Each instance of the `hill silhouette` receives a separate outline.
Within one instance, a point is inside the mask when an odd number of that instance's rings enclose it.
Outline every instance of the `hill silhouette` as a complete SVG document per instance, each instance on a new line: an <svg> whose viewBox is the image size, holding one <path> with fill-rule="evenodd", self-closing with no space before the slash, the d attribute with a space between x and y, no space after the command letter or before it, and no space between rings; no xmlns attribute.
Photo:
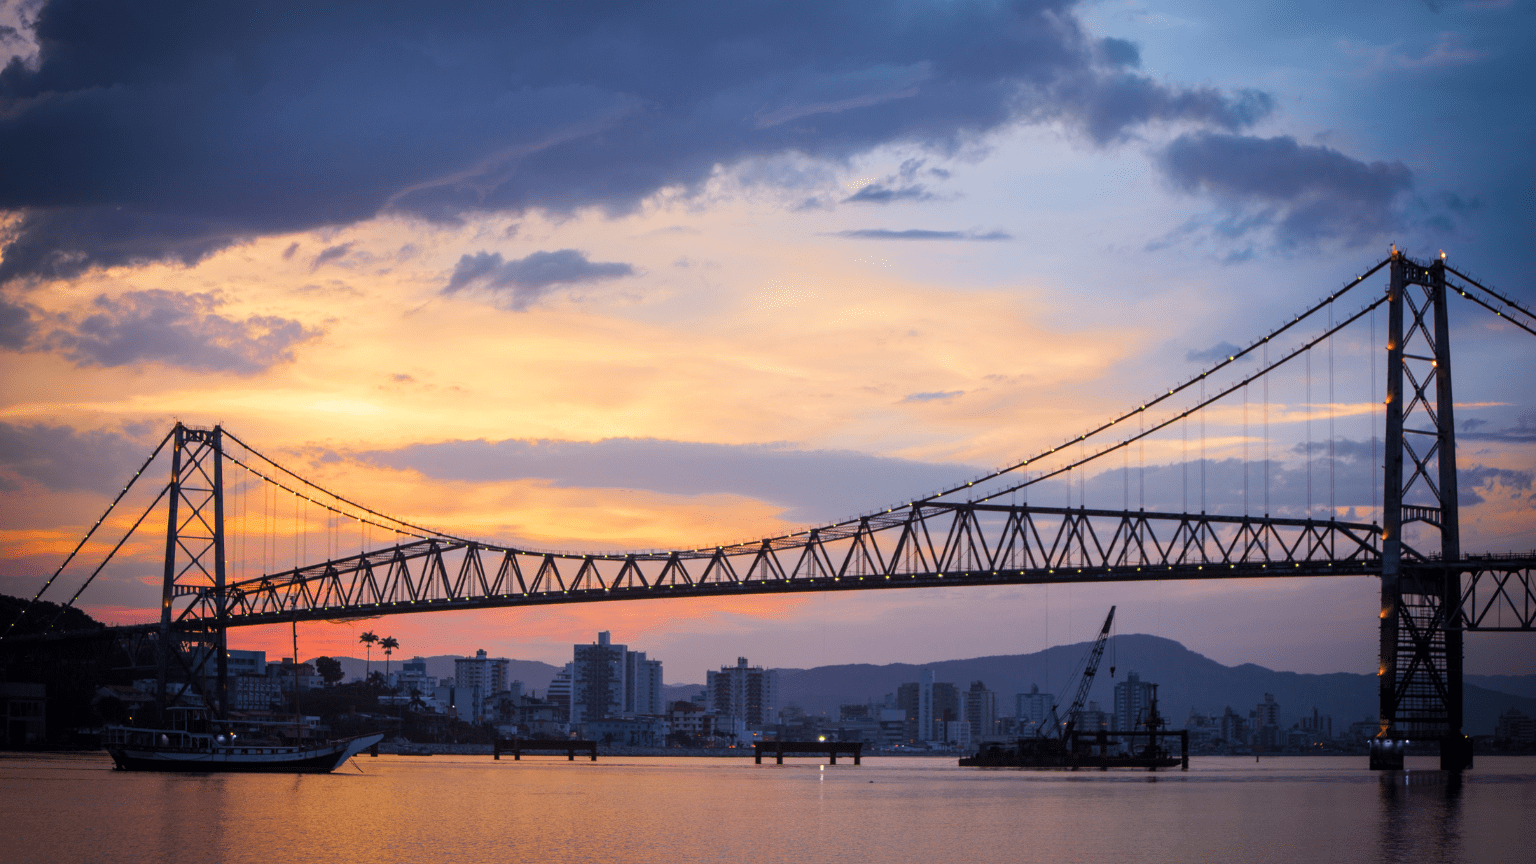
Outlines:
<svg viewBox="0 0 1536 864"><path fill-rule="evenodd" d="M1218 715L1228 706L1244 717L1269 692L1279 704L1282 724L1287 727L1316 710L1332 717L1337 734L1352 722L1377 716L1376 676L1356 673L1310 674L1278 671L1254 664L1226 666L1167 638L1143 634L1113 636L1088 698L1109 711L1113 705L1113 686L1134 671L1145 681L1157 683L1162 710L1178 729L1191 711ZM1068 679L1090 649L1091 642L1079 642L1029 654L989 656L921 664L842 664L803 669L779 668L779 707L796 704L808 713L837 717L839 705L883 700L903 683L917 682L923 669L932 668L938 681L952 683L963 690L978 680L997 694L999 714L1013 714L1014 694L1027 693L1034 684L1068 702ZM1536 699L1524 694L1536 691L1536 676L1468 676L1465 688L1465 730L1470 734L1491 734L1499 714L1511 707L1536 717ZM544 693L559 667L541 661L510 660L508 679L523 681L525 692ZM426 657L429 676L452 677L454 654ZM663 689L666 700L687 698L702 689L703 684L667 684ZM347 678L363 676L363 658L340 657ZM382 657L373 658L374 670L382 672ZM397 654L390 663L395 670L404 658Z"/></svg>
<svg viewBox="0 0 1536 864"><path fill-rule="evenodd" d="M1177 641L1145 634L1127 634L1113 637L1088 698L1111 711L1114 685L1135 671L1143 681L1157 683L1162 710L1178 729L1192 709L1203 714L1219 714L1228 706L1244 717L1269 692L1280 705L1281 723L1287 727L1316 710L1332 717L1336 734L1355 720L1377 717L1377 677L1352 673L1312 674L1277 671L1253 664L1227 666L1188 649ZM1090 650L1091 642L1080 642L1030 654L990 656L922 664L855 664L779 670L780 706L796 703L809 713L825 713L835 718L840 704L880 701L903 683L917 682L923 668L933 669L937 681L953 683L963 691L978 680L997 694L999 714L1013 713L1014 694L1029 692L1032 683L1066 703L1071 697L1068 678ZM1536 699L1493 690L1468 682L1465 687L1465 730L1470 734L1491 734L1499 713L1511 707L1536 717ZM1528 676L1509 676L1519 685Z"/></svg>

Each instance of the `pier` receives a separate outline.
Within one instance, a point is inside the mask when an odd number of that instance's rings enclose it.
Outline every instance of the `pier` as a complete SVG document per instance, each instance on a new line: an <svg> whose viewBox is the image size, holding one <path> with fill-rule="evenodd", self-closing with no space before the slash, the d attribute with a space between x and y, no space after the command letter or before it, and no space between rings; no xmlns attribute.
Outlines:
<svg viewBox="0 0 1536 864"><path fill-rule="evenodd" d="M754 743L754 754L755 764L762 764L764 753L776 756L776 764L783 764L785 754L829 754L831 764L836 764L839 753L852 755L855 765L860 765L863 742L798 742L770 741Z"/></svg>
<svg viewBox="0 0 1536 864"><path fill-rule="evenodd" d="M514 738L509 740L497 739L493 746L493 759L500 761L502 753L509 752L513 755L514 761L520 761L523 752L555 753L565 752L569 761L574 761L577 751L586 752L594 763L597 758L597 742L589 740L533 740Z"/></svg>

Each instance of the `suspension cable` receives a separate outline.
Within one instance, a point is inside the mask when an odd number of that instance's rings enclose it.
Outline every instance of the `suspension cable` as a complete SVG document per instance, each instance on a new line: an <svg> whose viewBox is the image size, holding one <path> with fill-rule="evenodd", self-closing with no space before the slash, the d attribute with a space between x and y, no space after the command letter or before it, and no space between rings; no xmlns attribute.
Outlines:
<svg viewBox="0 0 1536 864"><path fill-rule="evenodd" d="M1478 289L1491 295L1508 306L1518 310L1529 318L1536 319L1536 315L1513 300L1486 286L1474 279L1447 265L1445 270L1454 274L1470 283ZM1464 289L1457 289L1461 295L1478 303L1501 317L1505 318L1523 329L1536 335L1536 331L1512 319L1500 310L1496 309L1477 298L1467 295Z"/></svg>
<svg viewBox="0 0 1536 864"><path fill-rule="evenodd" d="M227 435L251 453L286 474L306 485L328 496L376 517L412 529L422 535L411 535L407 532L398 532L410 536L430 535L462 542L471 542L467 539L405 521L374 510L344 497L297 474L251 447L242 440L226 431ZM257 473L269 482L277 483L277 481ZM393 531L387 525L376 525Z"/></svg>
<svg viewBox="0 0 1536 864"><path fill-rule="evenodd" d="M175 431L174 426L159 443L148 457L103 513L96 521L77 545L38 591L28 602L16 619L7 627L5 636L9 636L11 632L25 616L31 607L54 582L90 539L157 456L174 435Z"/></svg>
<svg viewBox="0 0 1536 864"><path fill-rule="evenodd" d="M371 514L378 516L383 519L394 521L402 525L407 525L416 530L424 532L420 534L404 531L344 512L307 496L276 479L268 476L260 471L245 464L229 454L225 454L225 458L258 477L274 488L274 499L271 505L272 516L271 557L271 564L275 569L277 561L277 529L276 525L277 515L276 490L280 489L316 505L349 518L355 519L359 522L395 532L407 536L415 537L419 539L427 539L433 536L463 542L472 542L440 532L435 532L428 529L417 528L399 520L394 520L389 517L364 508L360 508ZM337 496L333 496L340 500L347 501ZM321 488L308 483L316 489ZM230 434L226 431L226 435ZM349 501L345 503L353 503Z"/></svg>
<svg viewBox="0 0 1536 864"><path fill-rule="evenodd" d="M45 629L51 629L68 608L72 607L74 603L111 560L165 496L171 486L167 484L129 529L73 595L67 603L63 604Z"/></svg>
<svg viewBox="0 0 1536 864"><path fill-rule="evenodd" d="M1536 330L1480 298L1468 292L1466 288L1448 282L1447 286L1465 298L1487 309L1504 320L1535 336ZM1446 270L1455 273L1470 282L1478 288L1492 295L1535 320L1536 316L1517 304L1447 267Z"/></svg>
<svg viewBox="0 0 1536 864"><path fill-rule="evenodd" d="M968 482L921 498L912 500L910 504L924 503L972 488L975 484L991 480L1021 468L1073 443L1083 441L1108 429L1118 423L1129 419L1199 383L1205 378L1268 344L1271 339L1281 335L1340 298L1392 261L1388 258L1380 262L1339 290L1324 299L1272 332L1185 382L1178 385L1090 431L1031 457Z"/></svg>
<svg viewBox="0 0 1536 864"><path fill-rule="evenodd" d="M1092 461L1163 429L1216 402L1239 389L1244 385L1262 377L1315 347L1325 339L1367 314L1388 300L1387 296L1383 295L1331 329L1298 347L1275 362L1190 408L1159 423L1136 435L1115 443L1089 456L1052 471L1044 472L1025 482L978 498L970 499L970 504L988 501L1022 487L1048 479Z"/></svg>

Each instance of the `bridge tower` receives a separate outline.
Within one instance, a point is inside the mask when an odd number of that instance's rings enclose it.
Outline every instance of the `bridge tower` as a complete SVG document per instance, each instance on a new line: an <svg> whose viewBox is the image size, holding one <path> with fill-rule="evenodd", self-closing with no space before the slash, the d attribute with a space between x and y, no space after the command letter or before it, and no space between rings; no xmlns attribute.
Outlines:
<svg viewBox="0 0 1536 864"><path fill-rule="evenodd" d="M189 686L201 692L219 717L227 710L228 682L226 633L223 438L222 426L205 429L190 428L178 422L173 430L170 483L167 488L168 507L166 544L159 625L158 700L162 710L174 704ZM189 596L199 618L213 626L190 630L174 627L178 617L177 600ZM177 693L168 692L172 662L180 663L187 682ZM205 688L210 660L214 661L216 688L210 695Z"/></svg>
<svg viewBox="0 0 1536 864"><path fill-rule="evenodd" d="M1461 577L1451 364L1444 261L1421 266L1394 249L1390 265L1380 628L1379 729L1370 749L1371 769L1402 769L1405 743L1414 740L1440 740L1442 769L1458 771L1472 766L1471 740L1463 734ZM1417 548L1404 541L1404 529L1415 524ZM1430 547L1438 534L1439 549Z"/></svg>

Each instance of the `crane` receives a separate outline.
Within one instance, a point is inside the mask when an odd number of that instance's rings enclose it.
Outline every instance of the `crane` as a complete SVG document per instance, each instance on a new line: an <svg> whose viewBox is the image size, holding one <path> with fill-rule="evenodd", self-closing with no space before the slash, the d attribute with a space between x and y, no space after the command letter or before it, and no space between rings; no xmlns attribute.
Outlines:
<svg viewBox="0 0 1536 864"><path fill-rule="evenodd" d="M1111 629L1116 607L1112 606L1107 616L1095 642L1086 659L1074 699L1068 708L1066 725L1058 730L1062 741L1070 738L1086 700L1103 655L1106 643ZM1051 725L1054 730L1058 726L1054 704L1051 710L1052 720Z"/></svg>

